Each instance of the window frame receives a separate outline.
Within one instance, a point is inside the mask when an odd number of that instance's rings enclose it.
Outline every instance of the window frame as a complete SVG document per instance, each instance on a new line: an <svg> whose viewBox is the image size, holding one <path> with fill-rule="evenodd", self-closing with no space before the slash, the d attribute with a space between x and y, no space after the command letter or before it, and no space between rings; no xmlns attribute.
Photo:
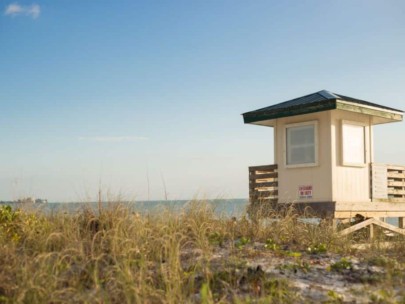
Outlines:
<svg viewBox="0 0 405 304"><path fill-rule="evenodd" d="M287 124L284 127L284 141L284 164L286 168L297 168L314 167L319 165L318 156L318 121L316 120L312 120L310 121ZM288 147L287 138L288 140L287 133L289 128L300 127L308 126L309 125L310 125L314 127L314 162L312 163L292 164L288 164Z"/></svg>
<svg viewBox="0 0 405 304"><path fill-rule="evenodd" d="M342 166L351 167L366 167L367 165L367 147L366 130L367 124L356 121L341 120L341 129L340 127L341 135L340 137L341 141L341 162ZM344 149L345 147L345 140L344 133L343 129L344 125L358 126L363 128L363 163L359 163L347 162L345 159Z"/></svg>

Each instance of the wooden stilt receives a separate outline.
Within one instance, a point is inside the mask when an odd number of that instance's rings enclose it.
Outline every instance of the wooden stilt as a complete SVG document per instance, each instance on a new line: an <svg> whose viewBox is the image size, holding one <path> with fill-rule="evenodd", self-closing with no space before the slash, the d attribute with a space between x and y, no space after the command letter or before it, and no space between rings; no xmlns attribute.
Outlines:
<svg viewBox="0 0 405 304"><path fill-rule="evenodd" d="M369 226L369 237L371 241L374 237L374 226L375 225L371 224Z"/></svg>
<svg viewBox="0 0 405 304"><path fill-rule="evenodd" d="M405 229L404 224L405 224L404 221L404 217L399 217L398 220L398 227L403 229L404 227Z"/></svg>
<svg viewBox="0 0 405 304"><path fill-rule="evenodd" d="M333 220L332 218L332 227L334 232L337 232L338 220L334 218Z"/></svg>

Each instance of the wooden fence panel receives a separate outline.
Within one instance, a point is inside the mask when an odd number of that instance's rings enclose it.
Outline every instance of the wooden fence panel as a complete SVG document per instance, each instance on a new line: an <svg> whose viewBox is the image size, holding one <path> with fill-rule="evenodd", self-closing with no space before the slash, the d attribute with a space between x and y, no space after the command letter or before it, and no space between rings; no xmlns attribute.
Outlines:
<svg viewBox="0 0 405 304"><path fill-rule="evenodd" d="M262 200L269 200L276 201L278 198L278 178L277 165L266 165L264 166L257 166L249 167L249 196L251 201Z"/></svg>
<svg viewBox="0 0 405 304"><path fill-rule="evenodd" d="M371 190L372 200L383 200L391 202L405 202L405 166L382 164L377 164L373 163L371 166Z"/></svg>

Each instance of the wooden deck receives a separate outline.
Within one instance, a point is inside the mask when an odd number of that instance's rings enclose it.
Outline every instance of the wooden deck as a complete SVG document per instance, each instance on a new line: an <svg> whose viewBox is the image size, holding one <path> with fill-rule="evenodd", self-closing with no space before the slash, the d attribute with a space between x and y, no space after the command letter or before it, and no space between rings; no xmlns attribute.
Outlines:
<svg viewBox="0 0 405 304"><path fill-rule="evenodd" d="M290 206L294 206L298 212L302 212L303 216L307 216L309 211L310 217L327 218L337 220L359 218L363 220L354 225L339 232L343 236L350 234L360 229L369 229L370 238L373 238L375 225L376 226L397 234L405 235L405 166L381 164L370 164L370 195L371 201L365 202L297 202L278 204L278 165L274 165L254 166L249 168L249 188L250 204L249 208L253 215L260 210L261 214L267 216L263 210L266 205L275 210L282 209ZM399 222L398 227L386 223L380 219L389 217L399 217Z"/></svg>
<svg viewBox="0 0 405 304"><path fill-rule="evenodd" d="M281 204L284 205L293 205L300 209L311 208L315 214L321 217L328 217L341 219L354 217L358 214L366 218L379 217L405 217L405 166L378 164L374 163L370 165L371 178L370 185L370 195L372 202L293 202L290 204ZM266 202L277 203L278 197L278 168L277 164L269 165L249 167L249 195L251 204L255 203L266 204Z"/></svg>

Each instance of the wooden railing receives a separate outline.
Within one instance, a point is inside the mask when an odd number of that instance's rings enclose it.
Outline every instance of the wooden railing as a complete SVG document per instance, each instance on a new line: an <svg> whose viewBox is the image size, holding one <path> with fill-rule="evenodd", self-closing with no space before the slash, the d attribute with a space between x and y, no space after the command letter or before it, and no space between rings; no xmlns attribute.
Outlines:
<svg viewBox="0 0 405 304"><path fill-rule="evenodd" d="M249 195L251 202L259 200L266 200L277 201L278 197L278 179L277 164L272 165L256 166L249 167Z"/></svg>
<svg viewBox="0 0 405 304"><path fill-rule="evenodd" d="M371 166L371 193L373 201L403 202L405 202L405 166L382 164L377 164L373 163Z"/></svg>

